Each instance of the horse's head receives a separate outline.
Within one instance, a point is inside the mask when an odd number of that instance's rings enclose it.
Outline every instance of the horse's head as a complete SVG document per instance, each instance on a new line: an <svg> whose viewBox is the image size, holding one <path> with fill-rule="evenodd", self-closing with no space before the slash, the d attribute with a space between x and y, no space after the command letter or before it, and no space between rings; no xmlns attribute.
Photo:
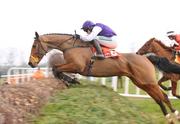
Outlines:
<svg viewBox="0 0 180 124"><path fill-rule="evenodd" d="M40 37L36 31L35 35L36 35L34 42L32 46L31 52L28 65L29 64L32 67L36 67L46 53L52 49L57 49L63 52L70 49L80 47L87 47L90 45L87 43L83 42L79 39L77 39L74 35L66 34L60 34L56 33L40 35Z"/></svg>
<svg viewBox="0 0 180 124"><path fill-rule="evenodd" d="M157 45L155 45L157 40L154 38L152 38L144 44L136 53L137 54L141 55L149 53L156 53L154 52L158 50L158 47L155 46Z"/></svg>
<svg viewBox="0 0 180 124"><path fill-rule="evenodd" d="M46 45L42 42L40 37L38 33L36 31L35 33L35 37L34 42L31 49L31 52L28 64L32 67L36 67L39 63L43 57L47 52L48 50Z"/></svg>

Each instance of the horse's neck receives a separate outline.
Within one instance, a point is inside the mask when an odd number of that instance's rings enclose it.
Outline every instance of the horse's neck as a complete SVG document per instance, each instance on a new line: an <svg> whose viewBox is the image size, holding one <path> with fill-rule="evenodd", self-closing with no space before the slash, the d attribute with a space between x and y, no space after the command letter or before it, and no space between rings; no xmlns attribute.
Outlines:
<svg viewBox="0 0 180 124"><path fill-rule="evenodd" d="M166 46L163 46L159 44L158 43L159 46L158 47L156 46L158 48L156 48L158 52L157 51L157 55L165 57L169 59L170 61L172 58L172 52L169 50L171 49Z"/></svg>
<svg viewBox="0 0 180 124"><path fill-rule="evenodd" d="M67 59L69 55L70 56L74 59L74 58L78 58L84 56L87 58L90 58L88 57L93 55L92 54L90 47L92 46L92 44L85 42L83 42L79 39L75 39L70 35L71 36L59 35L48 35L46 38L47 42L48 41L47 45L48 45L49 50L53 49L57 49L65 53L66 53Z"/></svg>
<svg viewBox="0 0 180 124"><path fill-rule="evenodd" d="M69 37L68 35L68 37L63 39L61 38L58 39L57 37L56 40L50 42L50 44L52 44L58 47L59 47L59 49L63 51L69 49L75 48L79 47L77 48L83 47L81 48L86 47L91 47L92 45L88 42L84 42L79 39L74 39L73 37Z"/></svg>

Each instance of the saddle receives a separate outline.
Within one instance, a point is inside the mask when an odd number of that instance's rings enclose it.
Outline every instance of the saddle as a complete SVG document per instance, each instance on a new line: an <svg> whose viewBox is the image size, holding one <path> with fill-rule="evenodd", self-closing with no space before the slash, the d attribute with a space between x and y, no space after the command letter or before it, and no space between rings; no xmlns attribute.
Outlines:
<svg viewBox="0 0 180 124"><path fill-rule="evenodd" d="M174 59L175 57L174 61L178 64L180 64L180 51L175 51L174 49L173 53Z"/></svg>
<svg viewBox="0 0 180 124"><path fill-rule="evenodd" d="M105 58L118 58L120 54L120 53L116 51L113 49L107 48L109 47L101 46L103 54L104 54ZM94 55L96 54L96 48L95 47L91 47L91 49Z"/></svg>
<svg viewBox="0 0 180 124"><path fill-rule="evenodd" d="M174 60L176 63L180 64L180 55L175 55L175 60Z"/></svg>

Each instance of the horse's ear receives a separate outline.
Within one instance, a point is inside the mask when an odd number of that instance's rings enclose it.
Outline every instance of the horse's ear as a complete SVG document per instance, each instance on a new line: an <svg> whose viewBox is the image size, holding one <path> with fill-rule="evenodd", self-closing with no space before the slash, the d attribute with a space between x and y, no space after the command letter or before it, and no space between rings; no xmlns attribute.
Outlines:
<svg viewBox="0 0 180 124"><path fill-rule="evenodd" d="M35 38L38 39L39 38L39 34L36 32L35 33Z"/></svg>

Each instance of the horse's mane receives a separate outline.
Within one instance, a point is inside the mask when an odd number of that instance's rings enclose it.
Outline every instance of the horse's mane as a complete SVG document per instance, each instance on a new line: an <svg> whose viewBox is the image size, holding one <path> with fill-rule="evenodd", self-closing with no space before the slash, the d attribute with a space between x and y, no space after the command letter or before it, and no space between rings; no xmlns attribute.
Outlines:
<svg viewBox="0 0 180 124"><path fill-rule="evenodd" d="M74 36L72 34L60 33L48 33L43 35L63 35Z"/></svg>
<svg viewBox="0 0 180 124"><path fill-rule="evenodd" d="M156 42L162 47L165 49L170 50L168 51L172 51L172 48L167 46L161 41L156 39L157 38L152 38L151 40Z"/></svg>

